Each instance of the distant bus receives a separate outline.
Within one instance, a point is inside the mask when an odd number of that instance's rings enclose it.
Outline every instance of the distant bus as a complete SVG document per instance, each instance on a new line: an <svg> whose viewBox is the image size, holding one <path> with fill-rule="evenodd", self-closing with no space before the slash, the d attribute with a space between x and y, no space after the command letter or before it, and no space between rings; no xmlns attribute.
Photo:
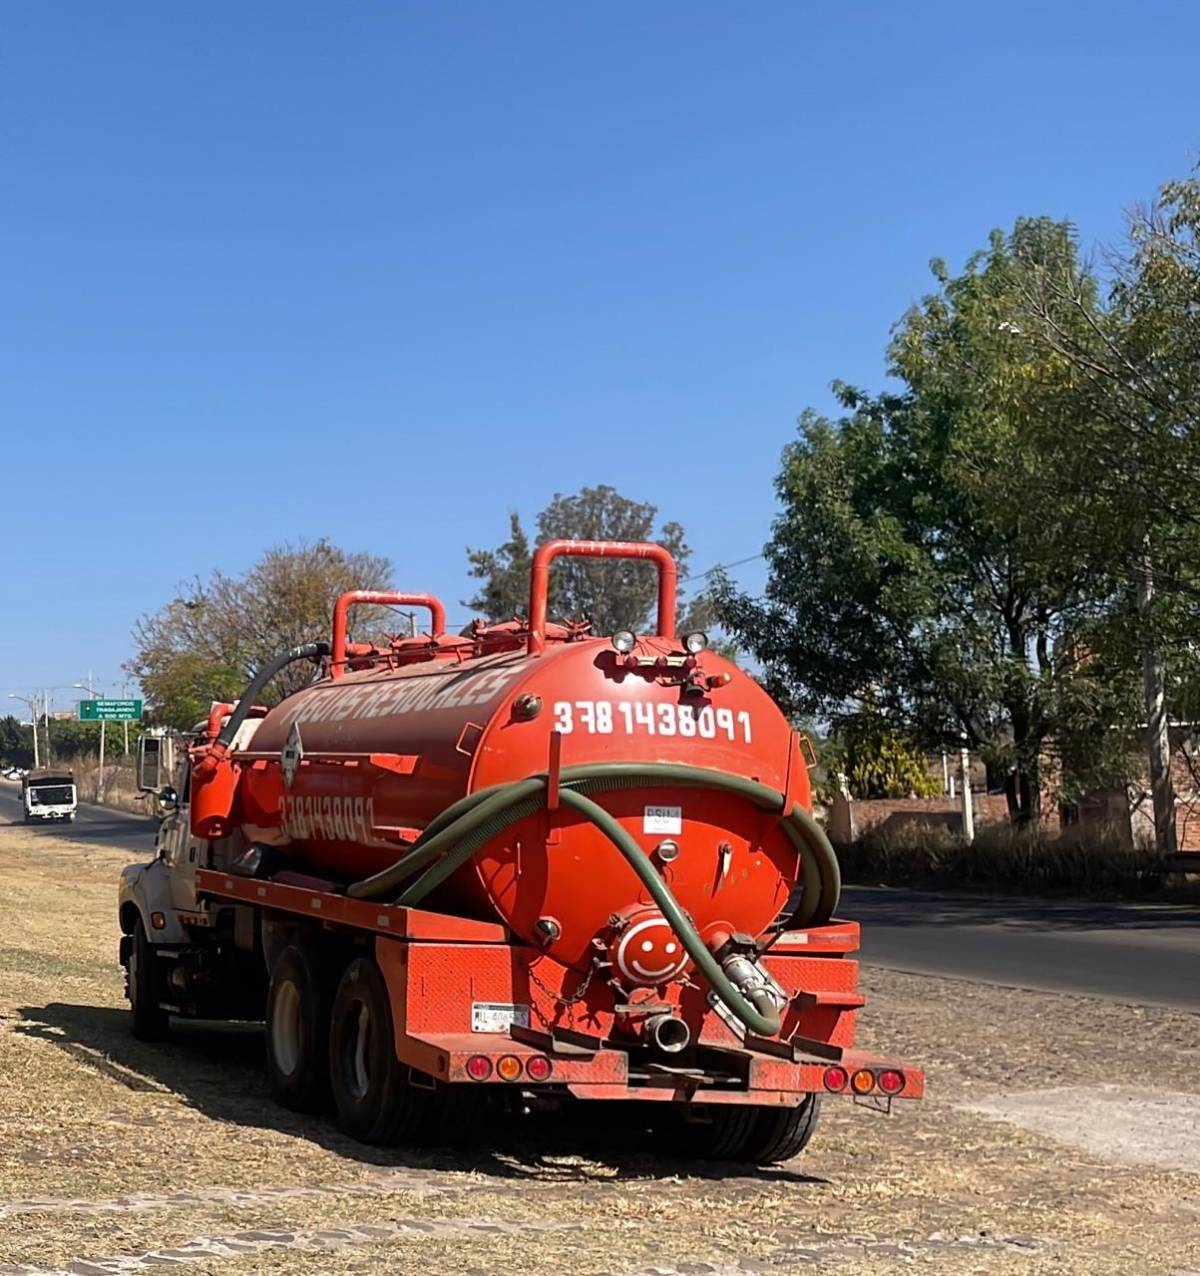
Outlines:
<svg viewBox="0 0 1200 1276"><path fill-rule="evenodd" d="M25 824L38 820L62 820L73 822L76 816L77 794L73 774L69 771L53 769L42 769L29 772L22 778L22 804Z"/></svg>

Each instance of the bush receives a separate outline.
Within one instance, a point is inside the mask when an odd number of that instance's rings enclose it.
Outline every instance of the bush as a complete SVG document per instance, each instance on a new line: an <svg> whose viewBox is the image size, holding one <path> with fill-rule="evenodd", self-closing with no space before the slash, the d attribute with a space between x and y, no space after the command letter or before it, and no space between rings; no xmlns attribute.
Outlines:
<svg viewBox="0 0 1200 1276"><path fill-rule="evenodd" d="M135 768L107 763L105 767L104 805L116 809L149 816L155 814L149 795L139 793ZM95 758L73 765L79 801L95 803L98 797L99 765Z"/></svg>
<svg viewBox="0 0 1200 1276"><path fill-rule="evenodd" d="M852 880L880 880L907 885L934 884L1015 887L1035 893L1055 891L1104 896L1144 894L1161 886L1168 868L1156 852L1133 848L1113 826L1074 826L1056 834L1048 830L1018 828L1005 824L984 825L971 846L946 828L909 823L890 829L883 827L869 831L859 842L839 853L845 875Z"/></svg>

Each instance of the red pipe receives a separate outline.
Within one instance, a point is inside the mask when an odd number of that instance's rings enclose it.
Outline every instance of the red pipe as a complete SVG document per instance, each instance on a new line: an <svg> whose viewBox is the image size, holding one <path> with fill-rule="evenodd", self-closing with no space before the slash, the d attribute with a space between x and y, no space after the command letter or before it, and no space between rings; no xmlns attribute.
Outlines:
<svg viewBox="0 0 1200 1276"><path fill-rule="evenodd" d="M334 679L342 677L345 671L347 627L347 618L350 607L358 604L401 605L425 608L431 612L431 636L435 638L444 633L446 620L444 604L432 594L404 592L355 590L344 593L336 600L333 616L330 673Z"/></svg>
<svg viewBox="0 0 1200 1276"><path fill-rule="evenodd" d="M536 548L532 564L529 618L530 628L527 651L531 655L539 655L545 650L548 597L549 568L552 561L560 556L605 557L651 560L656 564L658 571L658 603L657 634L664 638L674 638L677 579L677 568L673 556L662 546L654 543L571 540L550 540Z"/></svg>

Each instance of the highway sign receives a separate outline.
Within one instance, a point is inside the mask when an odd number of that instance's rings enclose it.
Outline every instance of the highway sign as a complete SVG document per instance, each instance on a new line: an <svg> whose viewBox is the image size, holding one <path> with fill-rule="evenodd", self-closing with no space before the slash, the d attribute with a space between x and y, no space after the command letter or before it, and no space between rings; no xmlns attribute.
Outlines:
<svg viewBox="0 0 1200 1276"><path fill-rule="evenodd" d="M79 721L140 721L142 716L143 702L139 699L88 699L79 701Z"/></svg>

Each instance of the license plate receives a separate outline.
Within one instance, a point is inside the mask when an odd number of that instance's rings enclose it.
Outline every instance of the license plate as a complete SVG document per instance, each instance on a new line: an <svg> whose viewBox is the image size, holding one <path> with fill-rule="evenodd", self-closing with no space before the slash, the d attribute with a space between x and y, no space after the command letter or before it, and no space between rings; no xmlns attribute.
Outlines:
<svg viewBox="0 0 1200 1276"><path fill-rule="evenodd" d="M512 1026L528 1028L530 1015L529 1006L524 1004L488 1003L472 1002L472 1032L489 1033L502 1032Z"/></svg>

